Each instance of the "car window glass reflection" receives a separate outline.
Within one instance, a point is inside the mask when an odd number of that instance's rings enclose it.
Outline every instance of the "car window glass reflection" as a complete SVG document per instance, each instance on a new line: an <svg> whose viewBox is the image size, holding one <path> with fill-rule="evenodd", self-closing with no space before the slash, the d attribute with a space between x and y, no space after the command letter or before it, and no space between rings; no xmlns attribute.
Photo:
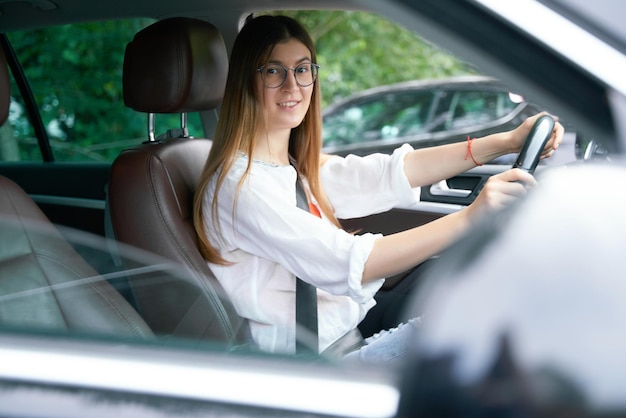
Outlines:
<svg viewBox="0 0 626 418"><path fill-rule="evenodd" d="M157 256L97 236L72 229L33 222L28 225L8 219L0 219L0 227L5 243L9 239L13 247L3 250L0 274L0 328L1 332L16 331L30 334L67 335L83 338L109 338L148 343L159 341L194 346L201 344L225 351L231 348L224 341L207 339L202 341L157 332L149 326L134 295L137 288L154 286L175 291L185 288L197 295L194 306L180 306L184 310L198 309L198 299L207 298L214 304L216 297L223 297L214 292L209 294L183 269ZM165 301L153 300L149 302L158 305Z"/></svg>

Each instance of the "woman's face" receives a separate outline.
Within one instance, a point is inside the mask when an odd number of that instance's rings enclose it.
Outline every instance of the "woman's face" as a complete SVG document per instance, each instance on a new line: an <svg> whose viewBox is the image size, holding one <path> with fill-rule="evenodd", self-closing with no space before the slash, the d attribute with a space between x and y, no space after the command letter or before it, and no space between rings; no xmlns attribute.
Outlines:
<svg viewBox="0 0 626 418"><path fill-rule="evenodd" d="M274 46L267 64L277 64L288 68L286 79L281 86L273 88L266 86L260 74L257 79L257 85L267 118L269 131L289 130L298 126L303 120L310 105L314 84L304 87L300 86L296 81L293 69L302 64L312 63L311 54L308 48L301 42L294 38ZM269 74L265 77L269 80Z"/></svg>

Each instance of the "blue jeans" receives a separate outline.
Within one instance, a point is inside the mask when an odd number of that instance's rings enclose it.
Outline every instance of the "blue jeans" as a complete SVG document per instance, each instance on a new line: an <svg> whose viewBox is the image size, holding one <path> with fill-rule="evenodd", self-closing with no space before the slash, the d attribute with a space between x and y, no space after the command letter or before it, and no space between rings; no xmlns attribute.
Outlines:
<svg viewBox="0 0 626 418"><path fill-rule="evenodd" d="M415 343L415 331L420 323L420 318L414 318L391 329L379 332L365 339L365 345L359 349L344 356L345 360L357 360L362 362L375 363L379 363L392 362L400 360L411 350Z"/></svg>

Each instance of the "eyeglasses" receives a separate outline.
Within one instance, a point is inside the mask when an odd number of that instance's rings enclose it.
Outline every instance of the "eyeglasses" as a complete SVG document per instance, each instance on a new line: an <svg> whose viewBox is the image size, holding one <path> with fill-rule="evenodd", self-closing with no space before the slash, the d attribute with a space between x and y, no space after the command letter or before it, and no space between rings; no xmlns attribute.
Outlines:
<svg viewBox="0 0 626 418"><path fill-rule="evenodd" d="M298 85L302 87L308 87L316 81L319 69L319 65L311 63L304 63L292 68L288 68L278 64L269 64L261 67L257 70L260 74L265 86L269 88L277 88L281 86L285 83L289 69L293 71L295 79Z"/></svg>

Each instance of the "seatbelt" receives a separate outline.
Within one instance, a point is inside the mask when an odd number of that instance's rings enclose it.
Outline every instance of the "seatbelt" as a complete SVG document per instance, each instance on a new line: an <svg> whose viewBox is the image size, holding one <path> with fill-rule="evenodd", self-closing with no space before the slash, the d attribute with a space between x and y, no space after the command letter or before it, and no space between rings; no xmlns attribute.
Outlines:
<svg viewBox="0 0 626 418"><path fill-rule="evenodd" d="M296 353L310 353L315 346L314 351L317 355L319 348L317 306L317 289L312 285L296 277ZM310 212L307 198L299 178L296 180L296 197L297 207Z"/></svg>

